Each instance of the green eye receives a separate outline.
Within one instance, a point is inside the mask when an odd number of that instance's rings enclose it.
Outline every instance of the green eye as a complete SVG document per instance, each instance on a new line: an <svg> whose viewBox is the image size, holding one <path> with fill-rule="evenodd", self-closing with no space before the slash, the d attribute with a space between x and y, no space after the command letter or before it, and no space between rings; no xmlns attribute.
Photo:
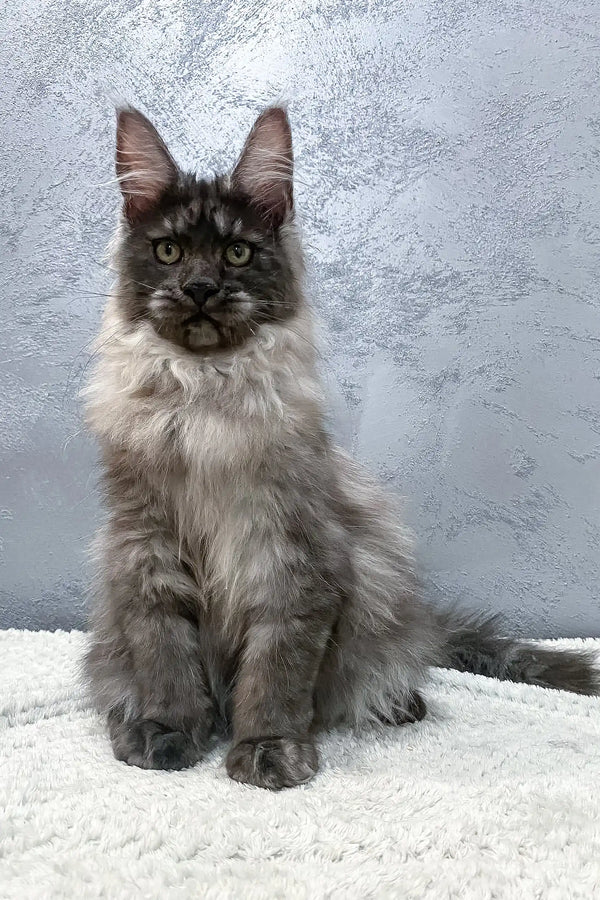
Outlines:
<svg viewBox="0 0 600 900"><path fill-rule="evenodd" d="M225 251L225 258L231 265L240 267L248 264L252 257L252 250L250 246L246 241L241 240L233 243L228 246Z"/></svg>
<svg viewBox="0 0 600 900"><path fill-rule="evenodd" d="M182 248L176 243L169 239L162 239L154 243L154 252L157 260L163 264L168 265L178 262L182 256Z"/></svg>

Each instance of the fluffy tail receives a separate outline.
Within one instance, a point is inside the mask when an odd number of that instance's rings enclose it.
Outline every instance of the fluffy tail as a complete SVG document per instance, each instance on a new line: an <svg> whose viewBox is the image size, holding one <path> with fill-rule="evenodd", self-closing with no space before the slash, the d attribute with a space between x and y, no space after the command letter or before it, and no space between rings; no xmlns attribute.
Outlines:
<svg viewBox="0 0 600 900"><path fill-rule="evenodd" d="M497 615L470 614L452 609L436 611L436 617L444 632L444 651L439 666L496 678L589 695L600 694L600 671L597 667L599 660L594 651L576 650L560 650L502 636L502 618Z"/></svg>

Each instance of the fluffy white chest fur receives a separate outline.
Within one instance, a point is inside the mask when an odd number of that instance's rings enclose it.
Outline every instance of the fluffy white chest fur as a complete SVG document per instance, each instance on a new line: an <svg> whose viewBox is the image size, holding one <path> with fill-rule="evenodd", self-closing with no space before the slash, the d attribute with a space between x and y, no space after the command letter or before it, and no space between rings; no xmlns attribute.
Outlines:
<svg viewBox="0 0 600 900"><path fill-rule="evenodd" d="M316 413L320 417L323 397L315 369L315 354L310 317L307 310L295 319L293 327L286 324L264 325L254 339L243 347L208 356L195 355L159 337L148 322L130 330L119 314L116 301L110 301L97 345L102 348L102 357L95 377L85 391L89 424L98 437L145 454L158 443L164 446L173 430L177 428L184 441L186 461L190 466L210 468L215 459L230 460L267 453L271 443L285 440L286 433L298 435L310 427Z"/></svg>
<svg viewBox="0 0 600 900"><path fill-rule="evenodd" d="M161 497L177 530L180 554L186 552L194 570L201 564L195 549L202 548L204 571L225 590L228 606L235 606L234 589L241 571L246 580L265 576L259 545L273 510L272 485L266 483L264 473L275 453L284 460L289 446L305 439L309 442L322 417L323 396L315 369L315 354L309 310L296 318L292 327L280 324L265 326L242 348L208 356L196 355L160 338L148 323L131 330L120 316L115 300L108 305L98 345L103 353L97 371L85 393L88 422L105 449L138 460L140 470Z"/></svg>

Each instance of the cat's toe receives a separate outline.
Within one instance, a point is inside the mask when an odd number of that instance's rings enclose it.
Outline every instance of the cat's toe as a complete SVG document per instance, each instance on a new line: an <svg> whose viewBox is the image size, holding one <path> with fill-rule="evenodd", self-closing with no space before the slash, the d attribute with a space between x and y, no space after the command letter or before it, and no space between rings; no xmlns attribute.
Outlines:
<svg viewBox="0 0 600 900"><path fill-rule="evenodd" d="M158 734L153 737L145 755L145 768L168 770L181 770L192 766L200 759L200 754L194 745L190 736L180 731L173 731L162 734Z"/></svg>
<svg viewBox="0 0 600 900"><path fill-rule="evenodd" d="M197 744L191 736L181 731L169 731L165 725L148 720L143 720L126 724L122 723L112 729L112 743L115 757L129 765L147 769L179 770L193 766L200 759L201 753Z"/></svg>
<svg viewBox="0 0 600 900"><path fill-rule="evenodd" d="M303 739L271 737L249 739L238 743L229 752L226 765L229 776L234 780L273 790L295 786L309 781L318 771L318 756L313 743L308 737Z"/></svg>

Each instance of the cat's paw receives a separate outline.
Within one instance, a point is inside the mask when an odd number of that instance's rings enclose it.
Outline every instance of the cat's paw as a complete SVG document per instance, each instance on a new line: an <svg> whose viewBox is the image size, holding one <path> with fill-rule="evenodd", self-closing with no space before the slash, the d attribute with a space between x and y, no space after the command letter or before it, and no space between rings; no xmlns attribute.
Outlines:
<svg viewBox="0 0 600 900"><path fill-rule="evenodd" d="M400 703L394 704L387 714L377 713L377 716L384 725L395 725L412 724L424 718L427 713L427 706L421 695L416 690Z"/></svg>
<svg viewBox="0 0 600 900"><path fill-rule="evenodd" d="M318 771L318 756L313 743L308 737L301 739L274 737L263 737L244 740L232 747L227 757L226 765L229 776L234 780L273 790L291 787L308 782Z"/></svg>
<svg viewBox="0 0 600 900"><path fill-rule="evenodd" d="M112 744L115 757L129 765L148 769L179 770L194 766L200 758L201 752L191 736L181 731L171 731L159 723L147 719L123 725L112 733Z"/></svg>

